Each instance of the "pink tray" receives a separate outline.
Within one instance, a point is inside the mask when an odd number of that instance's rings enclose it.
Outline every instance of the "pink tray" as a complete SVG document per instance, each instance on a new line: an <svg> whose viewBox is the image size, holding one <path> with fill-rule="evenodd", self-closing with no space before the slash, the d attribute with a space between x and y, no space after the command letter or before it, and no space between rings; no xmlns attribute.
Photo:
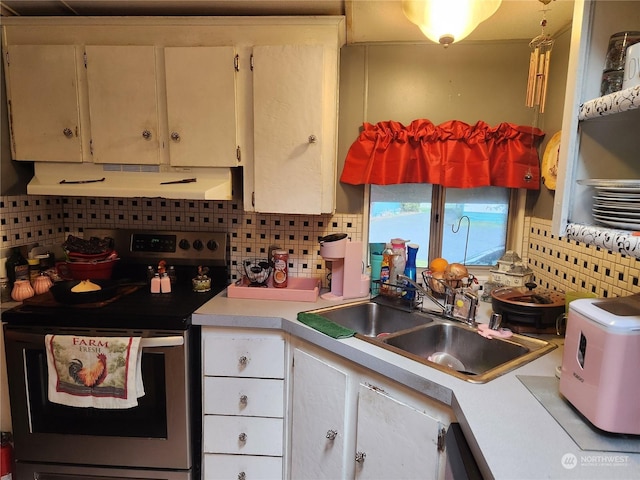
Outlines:
<svg viewBox="0 0 640 480"><path fill-rule="evenodd" d="M265 300L278 300L293 301L316 302L317 300L320 288L320 279L308 278L288 277L288 286L285 288L274 288L270 277L266 287L249 287L246 279L242 279L246 282L240 285L232 284L227 288L227 297L232 298L258 299Z"/></svg>

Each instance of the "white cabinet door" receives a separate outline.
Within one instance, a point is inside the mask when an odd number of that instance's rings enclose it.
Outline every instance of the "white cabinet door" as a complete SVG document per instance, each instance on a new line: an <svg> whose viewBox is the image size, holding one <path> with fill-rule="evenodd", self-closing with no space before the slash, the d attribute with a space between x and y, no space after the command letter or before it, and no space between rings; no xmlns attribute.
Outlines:
<svg viewBox="0 0 640 480"><path fill-rule="evenodd" d="M93 157L95 163L160 165L160 152L156 84L156 69L155 46L86 46L88 87Z"/></svg>
<svg viewBox="0 0 640 480"><path fill-rule="evenodd" d="M437 420L418 410L389 396L378 388L361 384L358 395L358 409L356 455L356 479L388 480L438 478L440 457L437 447L439 430L442 426Z"/></svg>
<svg viewBox="0 0 640 480"><path fill-rule="evenodd" d="M76 46L72 45L10 45L8 49L8 54L6 70L13 158L17 160L27 160L69 162L82 162L82 150L77 68Z"/></svg>
<svg viewBox="0 0 640 480"><path fill-rule="evenodd" d="M167 97L168 139L171 166L210 167L237 166L236 149L236 100L234 60L235 52L233 47L168 47L164 49Z"/></svg>
<svg viewBox="0 0 640 480"><path fill-rule="evenodd" d="M338 479L344 477L344 445L346 432L345 415L345 406L347 390L347 373L299 349L294 349L294 355L292 408L291 479Z"/></svg>
<svg viewBox="0 0 640 480"><path fill-rule="evenodd" d="M332 107L324 104L324 78L323 47L319 45L283 45L279 46L258 46L253 49L254 160L254 196L255 210L261 212L323 214L323 195L334 195L323 191L323 162L335 162L335 158L322 158L323 142L332 140L331 133L323 131L323 107ZM335 116L336 109L334 104L333 111Z"/></svg>

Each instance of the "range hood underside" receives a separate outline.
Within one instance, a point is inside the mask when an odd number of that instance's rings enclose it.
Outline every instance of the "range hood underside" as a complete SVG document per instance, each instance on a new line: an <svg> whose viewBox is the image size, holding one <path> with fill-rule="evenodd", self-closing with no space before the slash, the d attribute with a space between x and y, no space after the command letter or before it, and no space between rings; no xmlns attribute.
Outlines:
<svg viewBox="0 0 640 480"><path fill-rule="evenodd" d="M27 193L39 195L104 197L139 197L196 200L233 200L233 184L231 168L217 168L185 169L166 171L114 171L99 165L87 164L50 163L36 162L34 176L27 186ZM185 179L196 179L192 182L163 184L163 182L175 182Z"/></svg>

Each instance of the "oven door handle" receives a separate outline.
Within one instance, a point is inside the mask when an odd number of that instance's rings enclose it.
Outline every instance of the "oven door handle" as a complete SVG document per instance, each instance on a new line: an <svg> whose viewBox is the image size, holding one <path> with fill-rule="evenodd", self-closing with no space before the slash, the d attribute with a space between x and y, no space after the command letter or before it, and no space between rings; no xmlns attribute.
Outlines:
<svg viewBox="0 0 640 480"><path fill-rule="evenodd" d="M159 337L145 337L141 338L140 346L143 348L166 347L174 347L183 346L185 342L184 337L180 335L175 336ZM5 332L5 336L15 341L19 341L24 343L41 344L44 340L44 334L18 331L7 329Z"/></svg>
<svg viewBox="0 0 640 480"><path fill-rule="evenodd" d="M142 338L140 344L141 348L169 347L175 347L184 345L184 336L170 336L168 337L148 337Z"/></svg>

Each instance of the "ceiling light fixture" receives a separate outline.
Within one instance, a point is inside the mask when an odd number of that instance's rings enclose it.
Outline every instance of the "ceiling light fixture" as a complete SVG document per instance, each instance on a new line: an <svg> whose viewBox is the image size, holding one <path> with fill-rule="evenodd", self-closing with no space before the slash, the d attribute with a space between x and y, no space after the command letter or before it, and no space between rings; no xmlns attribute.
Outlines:
<svg viewBox="0 0 640 480"><path fill-rule="evenodd" d="M466 37L481 23L493 15L497 10L503 0L402 0L402 7L404 14L410 21L418 26L426 37L435 42L447 46L452 43L458 42Z"/></svg>

